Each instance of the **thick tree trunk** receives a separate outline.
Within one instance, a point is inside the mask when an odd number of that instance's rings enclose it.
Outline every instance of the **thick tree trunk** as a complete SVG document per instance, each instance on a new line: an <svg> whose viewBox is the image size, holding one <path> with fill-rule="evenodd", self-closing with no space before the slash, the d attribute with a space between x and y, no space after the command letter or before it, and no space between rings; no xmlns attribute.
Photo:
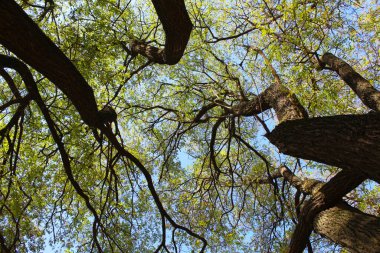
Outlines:
<svg viewBox="0 0 380 253"><path fill-rule="evenodd" d="M80 114L83 120L90 126L99 126L98 110L93 91L86 81L69 59L61 51L40 29L15 1L11 0L0 0L0 43L16 55L25 62L44 75L58 87L72 102Z"/></svg>
<svg viewBox="0 0 380 253"><path fill-rule="evenodd" d="M164 29L166 37L165 48L161 49L151 46L139 41L133 41L131 45L131 49L133 53L139 54L143 55L153 62L163 64L173 65L179 62L185 50L190 37L193 25L192 24L185 6L184 0L152 0L156 11Z"/></svg>
<svg viewBox="0 0 380 253"><path fill-rule="evenodd" d="M364 115L344 115L287 121L277 126L271 133L267 134L267 138L283 153L292 156L315 161L338 167L355 171L360 171L371 179L380 182L380 113L371 113Z"/></svg>
<svg viewBox="0 0 380 253"><path fill-rule="evenodd" d="M325 53L322 57L322 64L327 65L339 75L351 88L357 95L366 106L376 111L380 111L380 92L373 87L369 82L369 81L364 78L358 73L347 63L341 59L330 53Z"/></svg>
<svg viewBox="0 0 380 253"><path fill-rule="evenodd" d="M363 253L376 253L380 252L380 218L366 214L344 203L340 203L334 207L326 210L318 214L314 220L314 230L319 234L343 246L352 252Z"/></svg>
<svg viewBox="0 0 380 253"><path fill-rule="evenodd" d="M308 240L313 228L313 222L315 219L317 214L327 209L332 207L341 201L342 198L362 183L366 179L365 175L349 170L342 170L327 183L316 185L313 180L308 184L309 179L303 180L304 184L312 186L307 190L313 195L302 207L295 230L293 234L289 249L289 253L302 253L307 245Z"/></svg>
<svg viewBox="0 0 380 253"><path fill-rule="evenodd" d="M287 167L283 166L278 169L286 181L303 193L312 195L311 199L303 206L295 232L293 234L291 243L288 252L303 252L308 238L312 230L340 245L354 252L380 252L380 218L366 214L342 201L340 199L362 182L365 178L362 174L358 174L355 178L355 173L351 171L341 171L328 182L324 183L316 180L306 178L302 179L293 174Z"/></svg>

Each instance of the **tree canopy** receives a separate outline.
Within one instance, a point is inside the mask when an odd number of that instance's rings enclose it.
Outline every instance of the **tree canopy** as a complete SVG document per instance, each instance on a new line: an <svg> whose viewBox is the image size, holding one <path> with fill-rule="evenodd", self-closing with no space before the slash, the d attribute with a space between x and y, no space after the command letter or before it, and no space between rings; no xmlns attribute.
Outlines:
<svg viewBox="0 0 380 253"><path fill-rule="evenodd" d="M292 0L225 1L173 0L132 1L124 0L0 0L0 217L0 252L41 252L45 249L70 252L290 252L380 252L380 100L380 4L374 0Z"/></svg>

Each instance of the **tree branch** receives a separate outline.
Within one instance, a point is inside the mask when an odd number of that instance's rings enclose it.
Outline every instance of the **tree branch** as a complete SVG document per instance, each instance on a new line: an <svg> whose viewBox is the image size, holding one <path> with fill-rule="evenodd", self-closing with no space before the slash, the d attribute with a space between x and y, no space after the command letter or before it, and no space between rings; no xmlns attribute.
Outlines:
<svg viewBox="0 0 380 253"><path fill-rule="evenodd" d="M365 174L370 179L380 182L380 161L379 157L380 151L380 113L370 113L365 115L343 115L286 121L277 126L272 132L266 135L270 142L278 148L281 153L338 167L343 169L347 169Z"/></svg>
<svg viewBox="0 0 380 253"><path fill-rule="evenodd" d="M78 111L85 123L95 128L101 124L101 120L98 116L98 110L94 95L93 90L73 64L62 52L41 30L14 0L4 0L0 2L0 43L28 64L48 78L52 82L70 99Z"/></svg>
<svg viewBox="0 0 380 253"><path fill-rule="evenodd" d="M372 85L371 85L369 81L363 77L358 73L347 63L341 59L330 53L326 53L322 56L320 64L321 64L323 68L326 64L334 71L345 81L367 107L375 111L380 111L380 92Z"/></svg>
<svg viewBox="0 0 380 253"><path fill-rule="evenodd" d="M184 0L152 0L154 7L161 22L166 35L165 48L161 49L149 45L144 42L134 40L131 44L131 51L135 54L140 54L146 57L151 61L156 63L163 64L173 65L179 62L185 50L190 37L193 25L192 24L185 6Z"/></svg>
<svg viewBox="0 0 380 253"><path fill-rule="evenodd" d="M347 170L345 170L340 172L328 182L324 184L317 184L311 189L312 197L302 208L299 218L299 221L293 233L288 253L302 253L307 244L310 235L313 229L313 222L317 214L332 207L344 197L348 193L354 189L363 182L367 177L363 174Z"/></svg>

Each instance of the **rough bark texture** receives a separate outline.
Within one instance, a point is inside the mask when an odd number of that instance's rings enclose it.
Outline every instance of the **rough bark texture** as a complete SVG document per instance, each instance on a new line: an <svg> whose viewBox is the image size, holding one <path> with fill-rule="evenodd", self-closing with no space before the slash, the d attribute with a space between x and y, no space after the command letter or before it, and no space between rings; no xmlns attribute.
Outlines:
<svg viewBox="0 0 380 253"><path fill-rule="evenodd" d="M308 189L312 195L311 199L304 204L301 210L295 230L293 234L289 249L289 253L302 253L307 244L308 239L313 229L313 222L317 214L333 206L341 200L344 196L362 183L366 178L364 174L348 170L344 170L335 175L330 181L324 184L315 185L313 180L307 185L313 185L312 189ZM308 179L303 181L309 181Z"/></svg>
<svg viewBox="0 0 380 253"><path fill-rule="evenodd" d="M321 235L343 246L352 252L363 253L376 253L380 252L380 218L366 214L344 203L341 203L336 206L319 213L314 220L314 230Z"/></svg>
<svg viewBox="0 0 380 253"><path fill-rule="evenodd" d="M264 100L273 108L276 113L279 122L287 120L292 120L297 119L308 118L308 115L306 111L300 103L295 95L290 92L285 86L281 85L271 85L264 93Z"/></svg>
<svg viewBox="0 0 380 253"><path fill-rule="evenodd" d="M327 53L322 56L322 64L327 65L339 75L351 88L357 95L366 106L376 111L380 111L380 92L373 87L369 82L369 81L364 78L354 70L351 66L341 59L330 53Z"/></svg>
<svg viewBox="0 0 380 253"><path fill-rule="evenodd" d="M143 55L153 62L172 65L176 64L181 58L187 45L193 26L187 12L185 5L184 0L152 0L153 4L164 29L166 37L165 48L161 49L151 46L139 41L133 41L131 45L131 49L133 53L139 54Z"/></svg>
<svg viewBox="0 0 380 253"><path fill-rule="evenodd" d="M306 194L310 194L317 189L321 188L323 184L321 181L312 179L302 179L295 175L290 169L285 166L282 166L278 169L281 174L285 180L298 190Z"/></svg>
<svg viewBox="0 0 380 253"><path fill-rule="evenodd" d="M274 129L271 133L267 134L267 138L283 153L292 156L315 161L342 168L364 173L367 177L380 183L380 113L370 113L365 115L343 115L317 118L296 120L283 122Z"/></svg>
<svg viewBox="0 0 380 253"><path fill-rule="evenodd" d="M292 241L288 252L303 252L308 238L312 229L336 243L354 252L379 252L380 242L379 238L380 236L380 218L366 214L342 201L341 197L345 195L366 179L363 174L358 174L352 171L344 170L340 172L327 183L319 182L321 181L306 178L302 179L293 174L287 167L283 166L278 170L283 176L285 180L300 191L306 194L311 194L312 198L303 206L296 229L292 237ZM308 228L304 231L302 228ZM301 234L306 232L306 235Z"/></svg>
<svg viewBox="0 0 380 253"><path fill-rule="evenodd" d="M80 114L83 120L90 126L98 126L100 120L98 116L98 110L93 91L86 81L69 59L61 51L40 29L15 1L11 0L0 0L0 43L16 55L25 62L44 75L58 87L72 102Z"/></svg>

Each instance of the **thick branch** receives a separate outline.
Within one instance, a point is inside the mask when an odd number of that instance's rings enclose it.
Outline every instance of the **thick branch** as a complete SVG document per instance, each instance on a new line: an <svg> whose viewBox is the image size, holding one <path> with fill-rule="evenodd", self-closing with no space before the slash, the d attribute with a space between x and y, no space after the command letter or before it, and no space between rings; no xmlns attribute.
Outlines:
<svg viewBox="0 0 380 253"><path fill-rule="evenodd" d="M284 122L277 126L267 137L282 153L296 157L315 161L342 168L364 173L367 177L376 181L380 182L380 113L371 113L364 115L344 115L305 119L296 120Z"/></svg>
<svg viewBox="0 0 380 253"><path fill-rule="evenodd" d="M366 214L350 206L340 199L362 182L366 177L362 174L346 170L340 172L327 183L323 183L319 181L311 179L302 179L293 174L287 167L283 166L278 169L285 179L293 186L305 193L312 195L312 198L303 206L300 218L292 237L292 240L289 252L302 252L306 245L306 242L313 228L318 233L330 239L334 242L354 252L380 252L380 218Z"/></svg>
<svg viewBox="0 0 380 253"><path fill-rule="evenodd" d="M295 95L291 93L291 91L283 85L281 80L275 69L272 65L270 61L266 56L262 50L254 48L249 48L259 53L263 58L266 64L270 70L274 78L275 83L270 86L263 92L251 100L249 101L242 102L232 108L231 109L232 113L236 115L251 116L255 115L271 108L273 108L276 113L279 122L290 120L305 118L308 118L308 114L299 101Z"/></svg>
<svg viewBox="0 0 380 253"><path fill-rule="evenodd" d="M318 214L314 220L314 230L319 234L341 245L346 248L351 252L360 253L366 252L367 253L376 253L380 252L380 220L379 218L362 212L344 203L340 203L334 207L322 212Z"/></svg>
<svg viewBox="0 0 380 253"><path fill-rule="evenodd" d="M18 89L12 78L4 69L0 68L0 76L2 76L7 83L13 94L17 99L20 99L21 97L20 91Z"/></svg>
<svg viewBox="0 0 380 253"><path fill-rule="evenodd" d="M271 107L266 101L264 97L266 97L264 95L265 91L257 96L256 96L252 99L248 101L242 101L238 104L233 106L230 110L230 111L233 115L240 116L253 116L263 112L269 109L271 109Z"/></svg>
<svg viewBox="0 0 380 253"><path fill-rule="evenodd" d="M312 194L313 192L318 190L323 184L322 182L317 180L311 179L302 179L297 176L290 170L285 166L282 166L278 168L278 170L285 180L298 190L306 194Z"/></svg>
<svg viewBox="0 0 380 253"><path fill-rule="evenodd" d="M176 64L181 58L187 45L191 32L193 26L187 12L185 5L184 0L152 0L153 4L164 29L166 37L165 48L161 49L148 45L146 43L138 41L133 41L131 45L131 49L133 53L139 54L143 55L153 62L172 65Z"/></svg>
<svg viewBox="0 0 380 253"><path fill-rule="evenodd" d="M282 121L298 119L307 118L308 116L306 111L300 103L295 95L290 92L286 87L281 85L274 84L269 87L263 92L249 101L243 101L236 105L231 108L230 111L233 115L240 116L252 116L263 112L269 109L273 108L279 121L282 122Z"/></svg>
<svg viewBox="0 0 380 253"><path fill-rule="evenodd" d="M306 111L300 103L295 95L291 93L289 89L282 85L271 85L268 89L264 91L263 97L267 104L268 104L273 108L276 113L279 122L290 120L300 119L304 118L308 118L308 115Z"/></svg>
<svg viewBox="0 0 380 253"><path fill-rule="evenodd" d="M351 88L357 95L366 106L375 111L380 111L380 92L373 87L368 80L364 78L358 73L347 63L341 59L330 53L326 53L322 56L321 63L327 65L339 75Z"/></svg>
<svg viewBox="0 0 380 253"><path fill-rule="evenodd" d="M332 207L344 197L348 193L354 189L366 179L366 178L363 174L347 170L345 170L340 172L328 182L312 190L312 197L303 207L300 214L298 223L292 236L289 251L291 253L302 253L307 244L310 235L313 229L313 222L317 214Z"/></svg>
<svg viewBox="0 0 380 253"><path fill-rule="evenodd" d="M77 109L85 123L91 126L99 126L101 120L98 117L98 110L93 91L86 81L69 59L61 51L40 29L15 1L11 0L2 0L0 3L0 43L28 64L44 75L58 87L72 102Z"/></svg>

